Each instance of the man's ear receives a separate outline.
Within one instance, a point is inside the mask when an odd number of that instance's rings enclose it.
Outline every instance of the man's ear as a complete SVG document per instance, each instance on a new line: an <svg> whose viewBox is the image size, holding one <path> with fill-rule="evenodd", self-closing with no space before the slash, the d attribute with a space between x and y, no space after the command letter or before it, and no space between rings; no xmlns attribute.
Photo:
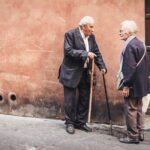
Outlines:
<svg viewBox="0 0 150 150"><path fill-rule="evenodd" d="M129 35L131 35L131 32L129 31L124 32Z"/></svg>

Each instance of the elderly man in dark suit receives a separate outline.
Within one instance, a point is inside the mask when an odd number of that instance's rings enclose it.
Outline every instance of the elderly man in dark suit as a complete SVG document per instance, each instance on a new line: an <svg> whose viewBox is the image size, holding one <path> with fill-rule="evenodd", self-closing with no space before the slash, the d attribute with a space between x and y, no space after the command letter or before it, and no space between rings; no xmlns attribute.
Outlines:
<svg viewBox="0 0 150 150"><path fill-rule="evenodd" d="M74 134L76 128L89 132L91 131L91 127L90 129L86 124L88 112L89 95L90 91L90 77L89 79L91 64L91 62L94 58L95 62L95 63L102 72L102 73L106 73L106 68L100 52L96 42L95 37L93 34L94 28L94 20L93 18L89 16L84 16L86 17L82 18L80 22L78 27L69 31L65 33L64 44L64 58L60 68L60 76L59 81L63 84L64 88L64 104L66 127L66 131L71 134Z"/></svg>
<svg viewBox="0 0 150 150"><path fill-rule="evenodd" d="M122 70L124 79L123 88L122 94L123 94L125 101L125 113L127 129L128 136L120 139L120 142L127 143L133 143L138 144L139 142L144 140L143 125L142 103L142 97L148 94L148 73L147 62L145 45L136 37L137 30L137 26L135 22L131 20L127 20L123 22L122 21L120 33L121 40L125 40L125 44L122 53Z"/></svg>

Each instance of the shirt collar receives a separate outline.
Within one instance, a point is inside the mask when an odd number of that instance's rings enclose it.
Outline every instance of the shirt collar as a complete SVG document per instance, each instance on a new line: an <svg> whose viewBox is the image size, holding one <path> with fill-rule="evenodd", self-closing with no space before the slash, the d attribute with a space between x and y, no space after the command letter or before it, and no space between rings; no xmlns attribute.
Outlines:
<svg viewBox="0 0 150 150"><path fill-rule="evenodd" d="M125 44L127 44L133 39L137 36L134 35L129 36L128 38L125 42Z"/></svg>
<svg viewBox="0 0 150 150"><path fill-rule="evenodd" d="M135 38L136 36L135 35L131 35L131 37L130 35L126 41L125 40L124 46L122 50L122 54L124 54L125 51L127 46L131 40Z"/></svg>
<svg viewBox="0 0 150 150"><path fill-rule="evenodd" d="M82 38L84 39L88 39L89 37L88 35L86 38L83 32L79 26L79 30Z"/></svg>

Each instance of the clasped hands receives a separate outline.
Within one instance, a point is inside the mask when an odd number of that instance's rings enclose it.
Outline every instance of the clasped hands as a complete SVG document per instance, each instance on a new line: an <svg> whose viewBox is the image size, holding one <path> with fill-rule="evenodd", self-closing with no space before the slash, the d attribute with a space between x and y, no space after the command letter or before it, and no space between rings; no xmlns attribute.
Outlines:
<svg viewBox="0 0 150 150"><path fill-rule="evenodd" d="M96 54L95 54L92 52L88 52L88 55L89 59L93 60L95 56L96 57L97 57Z"/></svg>

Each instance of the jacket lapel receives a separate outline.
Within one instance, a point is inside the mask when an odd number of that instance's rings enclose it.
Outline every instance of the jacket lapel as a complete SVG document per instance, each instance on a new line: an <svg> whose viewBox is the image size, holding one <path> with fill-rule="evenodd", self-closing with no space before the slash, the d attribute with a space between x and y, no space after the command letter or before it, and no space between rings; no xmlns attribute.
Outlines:
<svg viewBox="0 0 150 150"><path fill-rule="evenodd" d="M75 30L75 34L76 38L78 41L79 47L83 48L85 51L85 45L82 37L81 36L79 29L80 28L76 28Z"/></svg>
<svg viewBox="0 0 150 150"><path fill-rule="evenodd" d="M91 41L92 43L91 38L92 38L91 35L88 39L89 47L89 51L92 52L93 51L92 49L92 45Z"/></svg>

